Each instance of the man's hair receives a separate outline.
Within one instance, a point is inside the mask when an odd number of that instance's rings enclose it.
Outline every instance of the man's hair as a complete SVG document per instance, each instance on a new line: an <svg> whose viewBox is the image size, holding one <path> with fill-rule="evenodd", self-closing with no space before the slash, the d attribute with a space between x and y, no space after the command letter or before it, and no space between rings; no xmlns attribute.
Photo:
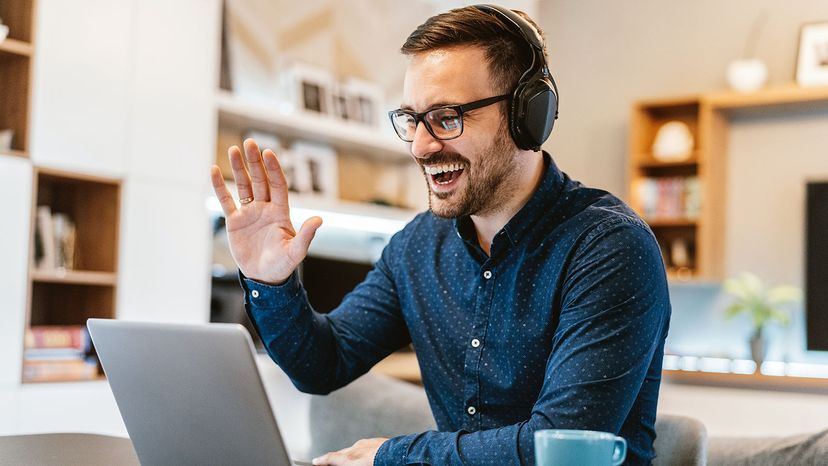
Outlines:
<svg viewBox="0 0 828 466"><path fill-rule="evenodd" d="M507 23L491 13L480 10L472 6L467 6L431 17L411 33L401 48L403 55L414 55L437 49L459 46L477 46L484 49L493 83L501 93L510 93L516 87L521 75L531 66L533 55L531 48L511 23ZM527 20L543 38L543 32L527 14L521 11L512 10L517 14ZM546 50L544 38L544 54Z"/></svg>

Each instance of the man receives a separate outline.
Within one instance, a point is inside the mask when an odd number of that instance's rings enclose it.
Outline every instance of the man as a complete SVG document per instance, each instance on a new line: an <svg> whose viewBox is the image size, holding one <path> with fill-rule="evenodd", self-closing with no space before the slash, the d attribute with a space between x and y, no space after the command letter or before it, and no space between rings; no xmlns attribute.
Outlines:
<svg viewBox="0 0 828 466"><path fill-rule="evenodd" d="M604 191L586 188L560 171L547 153L520 148L510 127L509 105L524 72L537 65L529 44L503 14L484 7L466 7L433 17L410 35L402 50L408 57L402 109L390 113L398 135L409 143L412 156L422 169L429 189L430 212L422 213L393 237L368 277L329 315L314 312L295 273L322 219L308 218L297 233L290 224L286 183L275 154L248 140L244 143L245 166L240 148L230 147L229 155L242 205L237 208L216 167L212 171L213 184L226 215L230 247L241 271L247 309L271 357L303 392L326 394L351 382L392 352L413 342L428 397L439 430L388 439L369 439L316 459L315 464L348 465L445 464L534 464L533 432L549 428L582 429L612 432L627 438L629 464L648 464L653 457L654 428L664 342L671 310L659 248L646 224L618 199Z"/></svg>

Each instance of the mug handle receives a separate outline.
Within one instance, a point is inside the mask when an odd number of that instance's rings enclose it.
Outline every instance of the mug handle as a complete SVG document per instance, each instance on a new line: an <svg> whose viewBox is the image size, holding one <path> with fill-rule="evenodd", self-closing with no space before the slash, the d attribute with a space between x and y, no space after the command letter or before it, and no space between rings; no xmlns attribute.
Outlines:
<svg viewBox="0 0 828 466"><path fill-rule="evenodd" d="M621 437L616 436L615 439L614 449L612 458L612 462L613 466L617 466L622 464L626 458L627 448L627 443L625 439Z"/></svg>

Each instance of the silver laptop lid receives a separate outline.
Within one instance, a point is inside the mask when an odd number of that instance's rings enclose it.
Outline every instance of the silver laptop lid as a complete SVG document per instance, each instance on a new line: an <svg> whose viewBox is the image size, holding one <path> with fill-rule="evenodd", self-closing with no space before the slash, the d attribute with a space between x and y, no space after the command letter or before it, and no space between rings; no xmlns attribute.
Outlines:
<svg viewBox="0 0 828 466"><path fill-rule="evenodd" d="M289 465L290 461L255 363L253 346L249 334L240 324L212 324L192 325L133 322L90 318L87 323L90 334L140 462L144 465L179 464L260 464Z"/></svg>

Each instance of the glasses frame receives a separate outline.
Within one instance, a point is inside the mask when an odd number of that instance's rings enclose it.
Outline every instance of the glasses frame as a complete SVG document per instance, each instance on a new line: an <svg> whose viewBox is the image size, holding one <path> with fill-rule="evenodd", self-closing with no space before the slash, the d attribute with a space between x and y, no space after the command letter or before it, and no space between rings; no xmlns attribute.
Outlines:
<svg viewBox="0 0 828 466"><path fill-rule="evenodd" d="M463 104L439 106L420 113L408 110L400 109L389 111L388 115L394 129L399 138L405 142L413 142L413 138L409 140L403 137L398 130L394 120L395 115L404 114L411 116L415 122L415 131L420 122L422 122L431 136L438 140L451 140L460 137L463 133L465 127L463 117L466 112L482 108L507 99L511 97L511 93L483 99ZM452 109L457 112L460 119L460 131L456 136L448 137L438 137L425 117L431 112L445 109Z"/></svg>

